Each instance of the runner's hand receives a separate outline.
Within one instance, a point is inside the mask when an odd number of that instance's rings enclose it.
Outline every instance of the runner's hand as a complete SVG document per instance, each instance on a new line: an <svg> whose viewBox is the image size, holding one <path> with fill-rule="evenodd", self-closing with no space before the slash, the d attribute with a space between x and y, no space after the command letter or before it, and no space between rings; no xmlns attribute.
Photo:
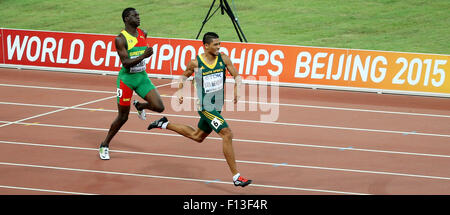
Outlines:
<svg viewBox="0 0 450 215"><path fill-rule="evenodd" d="M234 99L233 100L234 104L238 104L237 103L240 98L240 94L239 91L238 93L239 89L237 86L234 91Z"/></svg>
<svg viewBox="0 0 450 215"><path fill-rule="evenodd" d="M144 58L146 58L150 57L153 53L153 48L151 47L147 47L146 50L145 50L143 55L146 57Z"/></svg>
<svg viewBox="0 0 450 215"><path fill-rule="evenodd" d="M237 105L238 99L239 101L239 96L235 94L234 97L233 101L235 105L236 103Z"/></svg>

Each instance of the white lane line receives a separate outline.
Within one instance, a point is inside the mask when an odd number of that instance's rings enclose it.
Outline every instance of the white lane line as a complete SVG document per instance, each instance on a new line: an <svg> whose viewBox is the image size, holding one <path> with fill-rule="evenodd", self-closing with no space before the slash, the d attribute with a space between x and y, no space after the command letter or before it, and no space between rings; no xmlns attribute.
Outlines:
<svg viewBox="0 0 450 215"><path fill-rule="evenodd" d="M0 165L15 166L25 167L40 168L57 170L74 171L79 172L94 173L116 175L130 176L152 178L163 179L176 180L196 182L209 183L225 184L234 186L232 182L228 182L208 180L191 178L175 177L163 176L143 174L132 173L116 172L112 171L92 170L86 169L70 168L51 166L24 164L4 162L0 162ZM369 194L349 192L329 190L315 189L295 187L281 186L271 185L255 184L251 184L248 186L252 186L266 188L282 189L289 190L296 190L305 191L320 192L341 194L352 195L369 195Z"/></svg>
<svg viewBox="0 0 450 215"><path fill-rule="evenodd" d="M331 126L323 125L305 124L297 123L275 122L239 119L227 118L226 121L233 121L249 123L255 123L268 124L289 126L306 127L318 128L329 129L348 130L355 131L372 132L389 133L399 134L406 135L404 134L412 135L429 136L446 137L450 137L450 134L442 134L428 133L413 131L415 132L407 131L384 130L378 129L355 128L351 127ZM90 108L69 107L59 106L46 105L32 104L16 103L8 102L0 102L0 104L9 105L32 106L39 107L62 108L80 110L98 111L111 112L117 112L117 110L100 109ZM194 118L200 118L197 116L179 115L175 114L153 113L152 111L151 115L156 115L173 117Z"/></svg>
<svg viewBox="0 0 450 215"><path fill-rule="evenodd" d="M13 124L15 124L28 120L55 113L70 109L76 108L81 106L91 104L93 103L102 101L116 97L117 96L107 96L109 97L99 99L92 101L87 102L69 107L66 107L56 110L40 114L26 118L22 119L12 122L6 124L0 125L0 127L4 127Z"/></svg>
<svg viewBox="0 0 450 215"><path fill-rule="evenodd" d="M19 123L24 121L36 118L63 111L65 110L77 108L82 106L98 102L102 101L116 97L116 95L112 96L110 96L92 101L87 102L69 107L63 107L60 109L33 116L12 122L6 124L0 125L0 128L3 127L13 124ZM155 87L157 88L165 86L170 85L170 83L166 84L165 84L157 86Z"/></svg>
<svg viewBox="0 0 450 215"><path fill-rule="evenodd" d="M37 89L56 90L67 91L84 92L97 93L112 94L116 94L116 92L110 91L92 90L83 89L65 88L52 87L44 86L23 85L11 84L0 84L0 86L11 87L30 88Z"/></svg>
<svg viewBox="0 0 450 215"><path fill-rule="evenodd" d="M387 111L379 110L366 109L348 108L337 107L323 106L309 105L295 104L273 103L262 102L246 101L239 101L242 102L251 104L253 103L265 105L275 105L293 107L311 108L324 109L338 110L345 111L350 111L365 112L385 114L396 114L403 115L420 116L431 117L450 118L450 115L434 114L419 113L407 112ZM21 85L11 84L0 84L0 86L11 87L17 87L32 88L41 89L58 90L71 91L86 92L97 93L114 94L117 92L109 91L94 90L63 88L54 87L38 86ZM175 96L165 96L161 95L162 98L172 98ZM193 97L183 97L186 99L196 99ZM173 83L168 83L163 85L165 86ZM224 100L227 102L233 102L230 100Z"/></svg>
<svg viewBox="0 0 450 215"><path fill-rule="evenodd" d="M300 147L320 148L342 150L343 147L330 146L318 145L305 144L284 142L268 141L260 140L238 139L233 139L233 141L241 142L254 143L268 144L289 146ZM352 147L350 148L345 148L345 150L350 151L358 151L378 153L398 154L403 155L422 156L439 157L446 158L450 157L449 155L430 154L422 153L405 152L397 151L379 150L358 148ZM14 124L37 126L50 127L60 128L75 129L88 130L105 131L109 130L105 128L96 128L88 127L72 126L58 125L46 124L38 123L40 124L18 123ZM119 130L119 132L125 133L150 135L165 136L178 137L185 138L182 136L177 134L163 133L147 132L137 131L123 130ZM213 140L222 141L222 139L217 137L208 137L205 139ZM0 123L9 123L9 121L0 121Z"/></svg>
<svg viewBox="0 0 450 215"><path fill-rule="evenodd" d="M339 171L348 172L352 172L370 174L389 175L407 177L425 178L429 179L450 180L450 177L444 177L424 175L410 174L390 172L377 171L359 170L351 169L337 168L314 166L300 165L283 163L281 166L279 163L266 162L254 161L236 160L236 162L241 163L262 165L271 166L280 166L298 168L316 169L323 170ZM215 161L226 162L226 160L221 158L214 158L193 156L179 155L168 154L156 153L142 152L138 152L119 150L110 150L110 152L114 152L128 154L134 154L152 156L179 158L189 159L204 160ZM0 141L0 143L31 146L56 148L69 149L81 150L98 151L98 149L94 148L79 147L69 146L63 146L43 144L30 143L7 141Z"/></svg>
<svg viewBox="0 0 450 215"><path fill-rule="evenodd" d="M450 115L431 114L419 113L406 112L390 111L375 110L369 109L346 108L339 107L323 106L310 105L294 104L293 104L279 104L281 106L297 107L308 108L322 109L337 110L345 111L366 112L373 113L388 114L409 115L416 116L435 117L446 118L450 118ZM247 102L250 103L258 103L268 105L279 105L275 103L252 102Z"/></svg>
<svg viewBox="0 0 450 215"><path fill-rule="evenodd" d="M22 187L12 186L0 185L0 188L13 189L25 190L30 191L48 192L55 193L65 194L80 195L97 195L99 194L83 193L78 192L64 191L57 190L41 189L36 188Z"/></svg>

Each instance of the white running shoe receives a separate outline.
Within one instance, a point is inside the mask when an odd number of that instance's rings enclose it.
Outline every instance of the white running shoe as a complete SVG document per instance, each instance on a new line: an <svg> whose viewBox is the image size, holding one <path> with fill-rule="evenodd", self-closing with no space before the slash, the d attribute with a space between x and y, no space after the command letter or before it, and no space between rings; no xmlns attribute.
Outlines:
<svg viewBox="0 0 450 215"><path fill-rule="evenodd" d="M146 116L145 109L140 110L137 108L137 104L139 103L136 99L135 101L134 99L133 104L135 107L136 108L139 119L144 120L146 120Z"/></svg>
<svg viewBox="0 0 450 215"><path fill-rule="evenodd" d="M109 152L109 148L107 147L100 147L99 149L99 153L100 159L104 160L108 160L110 159Z"/></svg>

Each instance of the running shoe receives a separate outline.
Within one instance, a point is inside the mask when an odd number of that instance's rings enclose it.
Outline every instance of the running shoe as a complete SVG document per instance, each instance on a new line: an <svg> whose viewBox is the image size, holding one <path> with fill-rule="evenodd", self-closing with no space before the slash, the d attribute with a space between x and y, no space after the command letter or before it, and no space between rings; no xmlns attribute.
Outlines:
<svg viewBox="0 0 450 215"><path fill-rule="evenodd" d="M168 122L168 119L165 117L160 118L162 119L156 120L153 122L148 126L148 130L150 130L154 128L158 128L162 129L160 128L164 125L163 124Z"/></svg>
<svg viewBox="0 0 450 215"><path fill-rule="evenodd" d="M137 106L139 103L136 99L135 101L134 99L133 104L135 107L136 108L139 119L144 120L146 120L146 114L144 109L140 110L137 107Z"/></svg>
<svg viewBox="0 0 450 215"><path fill-rule="evenodd" d="M100 159L104 160L108 160L110 159L109 152L109 148L107 147L100 147L99 149L99 153Z"/></svg>
<svg viewBox="0 0 450 215"><path fill-rule="evenodd" d="M237 180L234 181L234 185L237 186L245 187L246 186L252 183L252 180L248 180L244 178L241 176L239 176Z"/></svg>

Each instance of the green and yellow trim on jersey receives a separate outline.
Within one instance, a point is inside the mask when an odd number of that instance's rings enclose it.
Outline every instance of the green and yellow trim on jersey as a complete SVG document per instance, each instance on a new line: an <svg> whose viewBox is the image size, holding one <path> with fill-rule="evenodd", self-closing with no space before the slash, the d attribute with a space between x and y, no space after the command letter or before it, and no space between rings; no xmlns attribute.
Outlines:
<svg viewBox="0 0 450 215"><path fill-rule="evenodd" d="M203 110L204 111L201 111L203 115L205 115L208 119L213 120L215 119L213 118L216 118L223 123L224 123L224 119L222 119L220 115L218 116L214 115L211 113L207 111Z"/></svg>
<svg viewBox="0 0 450 215"><path fill-rule="evenodd" d="M220 56L216 56L215 60L213 64L208 64L207 61L204 60L202 55L198 55L200 60L201 60L202 63L210 69L214 69L216 67L219 57Z"/></svg>
<svg viewBox="0 0 450 215"><path fill-rule="evenodd" d="M221 111L214 110L212 111L208 111L204 110L202 111L198 111L198 113L200 117L200 119L198 123L198 128L206 133L210 133L214 130L217 134L218 133L224 128L228 128L229 127L227 123L221 115Z"/></svg>

